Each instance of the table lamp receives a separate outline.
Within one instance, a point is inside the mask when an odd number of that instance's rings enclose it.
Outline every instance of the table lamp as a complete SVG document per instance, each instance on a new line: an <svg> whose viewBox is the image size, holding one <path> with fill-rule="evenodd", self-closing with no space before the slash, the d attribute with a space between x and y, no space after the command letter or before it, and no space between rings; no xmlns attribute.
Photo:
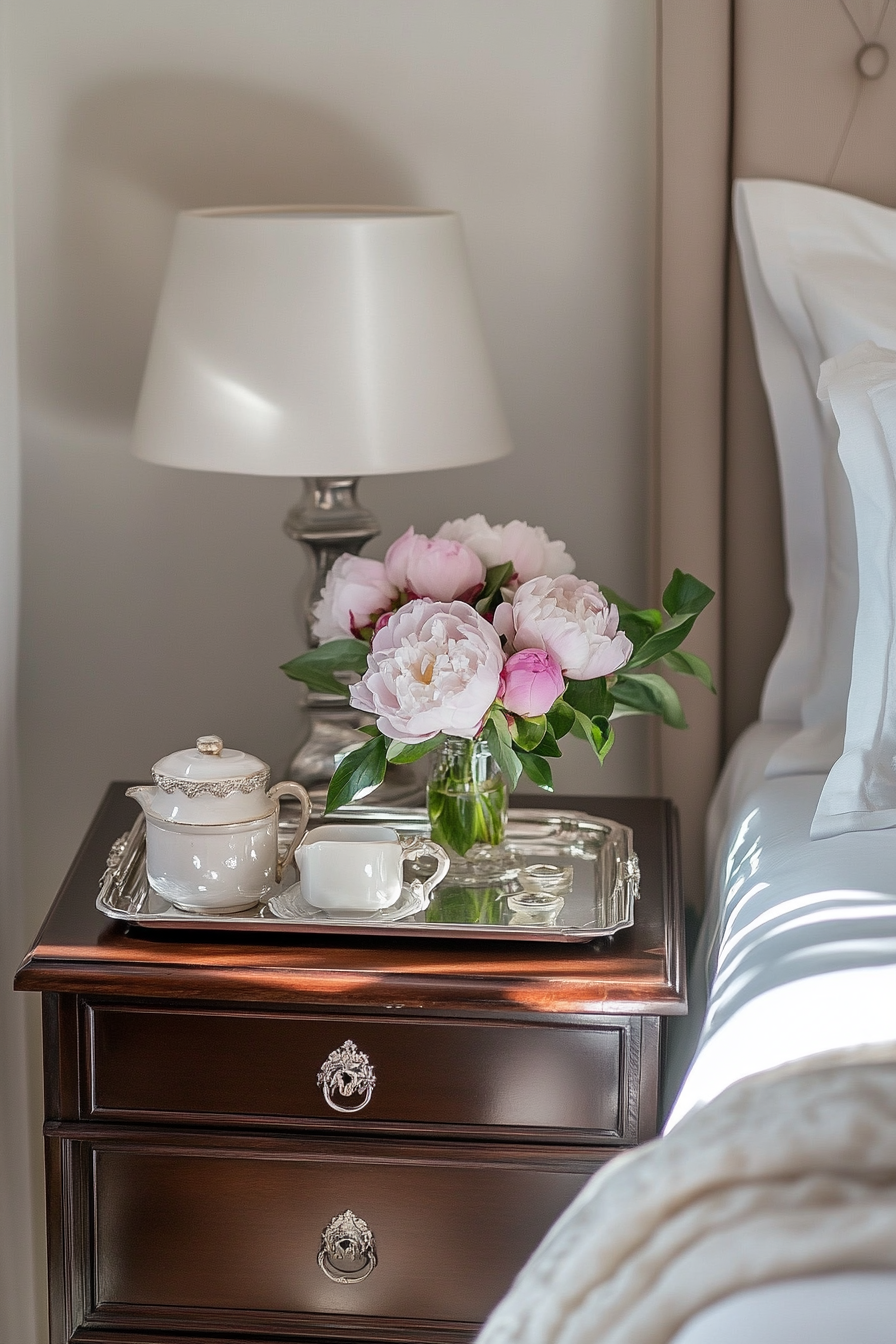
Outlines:
<svg viewBox="0 0 896 1344"><path fill-rule="evenodd" d="M313 566L305 613L309 615L334 560L342 552L356 553L380 531L376 520L355 496L360 475L425 471L474 464L505 456L512 447L493 375L471 282L459 216L449 211L379 208L280 207L195 210L178 215L136 415L132 452L155 464L198 470L307 478L304 499L287 515L285 530L309 550ZM357 742L358 716L341 699L309 693L309 729L288 771L320 799L341 755Z"/></svg>

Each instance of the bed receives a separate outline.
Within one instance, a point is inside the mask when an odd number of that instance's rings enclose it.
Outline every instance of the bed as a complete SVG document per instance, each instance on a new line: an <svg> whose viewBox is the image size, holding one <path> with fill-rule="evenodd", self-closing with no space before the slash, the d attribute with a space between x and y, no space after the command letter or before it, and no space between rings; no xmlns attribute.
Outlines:
<svg viewBox="0 0 896 1344"><path fill-rule="evenodd" d="M704 716L684 747L667 734L660 746L660 784L683 807L686 889L695 899L705 858L705 909L689 980L690 1012L669 1041L665 1135L598 1173L545 1240L482 1332L482 1344L746 1344L746 1340L885 1343L896 1336L896 567L896 177L891 130L896 113L896 0L659 0L660 193L655 411L657 561L684 564L717 581L722 599L698 651L722 668L723 694L716 719Z"/></svg>
<svg viewBox="0 0 896 1344"><path fill-rule="evenodd" d="M481 1344L778 1344L807 1340L815 1344L890 1344L896 1319L896 832L888 828L811 840L810 829L827 776L819 774L766 778L774 753L795 736L796 724L758 722L748 727L730 753L708 812L708 903L689 979L690 1012L671 1042L666 1081L671 1105L662 1138L606 1166L553 1228L485 1328Z"/></svg>
<svg viewBox="0 0 896 1344"><path fill-rule="evenodd" d="M843 707L850 685L850 659L830 652L835 644L852 650L856 597L843 573L855 564L856 537L836 534L855 523L849 491L832 505L823 460L834 419L819 404L814 383L822 360L868 337L896 349L895 176L891 130L896 114L896 4L881 0L737 0L731 5L684 0L658 4L661 168L657 457L661 482L684 470L690 496L698 497L722 598L714 644L724 686L715 732L724 764L720 777L707 742L692 742L683 760L670 733L664 742L662 784L682 802L690 841L690 891L705 873L705 914L689 980L690 1012L671 1043L667 1074L668 1127L745 1075L825 1049L896 1039L896 816L882 830L809 839L827 775L842 748ZM658 511L661 548L687 545L688 515L680 498ZM826 240L812 245L835 255L830 275L805 265L810 228ZM724 504L717 510L693 484L700 478L717 488ZM701 218L688 234L685 201ZM696 299L681 277L698 276Z"/></svg>
<svg viewBox="0 0 896 1344"><path fill-rule="evenodd" d="M896 1040L896 835L888 830L840 835L834 842L810 840L809 831L825 775L806 775L774 779L763 778L769 758L785 736L778 726L759 723L747 730L730 755L708 821L715 855L706 912L689 979L689 1015L671 1045L667 1068L668 1128L672 1128L694 1107L706 1103L737 1079L820 1051Z"/></svg>

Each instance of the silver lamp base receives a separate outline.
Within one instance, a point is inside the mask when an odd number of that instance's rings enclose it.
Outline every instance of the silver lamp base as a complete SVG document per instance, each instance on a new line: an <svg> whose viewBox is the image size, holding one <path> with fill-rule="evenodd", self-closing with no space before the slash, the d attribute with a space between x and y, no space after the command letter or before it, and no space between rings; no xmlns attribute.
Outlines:
<svg viewBox="0 0 896 1344"><path fill-rule="evenodd" d="M359 479L342 477L309 479L303 500L289 512L284 524L286 534L303 545L311 558L311 576L303 611L309 633L309 646L316 642L310 636L314 608L333 563L343 553L357 554L380 530L375 516L355 498ZM357 729L373 720L349 706L343 698L307 691L303 709L306 729L288 767L287 777L306 786L317 813L324 810L328 787L336 768L345 753L365 741ZM424 802L425 792L424 770L420 765L389 766L383 783L369 795L384 806L410 806Z"/></svg>
<svg viewBox="0 0 896 1344"><path fill-rule="evenodd" d="M357 729L371 722L370 717L350 708L336 698L309 693L304 709L308 732L289 763L287 778L303 784L311 798L315 814L323 813L332 775L345 753L367 740ZM389 766L383 783L366 796L381 806L420 806L425 800L425 780L420 763L400 766Z"/></svg>

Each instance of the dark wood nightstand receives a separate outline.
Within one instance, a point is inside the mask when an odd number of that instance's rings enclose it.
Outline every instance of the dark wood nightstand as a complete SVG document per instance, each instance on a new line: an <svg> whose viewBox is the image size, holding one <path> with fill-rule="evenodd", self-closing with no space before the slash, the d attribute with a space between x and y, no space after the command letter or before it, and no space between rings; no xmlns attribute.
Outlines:
<svg viewBox="0 0 896 1344"><path fill-rule="evenodd" d="M569 946L508 942L303 937L279 933L237 943L223 933L204 936L126 929L96 912L94 899L110 845L135 817L122 784L112 785L15 985L43 994L51 1344L171 1344L195 1341L468 1341L549 1226L602 1161L656 1133L664 1018L685 1010L683 927L674 808L660 799L564 798L549 802L617 819L632 827L643 876L635 927L610 941ZM376 1079L368 1104L354 1112L332 1110L316 1080L324 1060L349 1041L368 1058ZM328 1225L334 1237L373 1234L377 1261L363 1245L353 1261L323 1255L321 1238ZM357 1281L335 1282L331 1273L353 1265ZM332 1221L351 1209L355 1220L339 1227Z"/></svg>

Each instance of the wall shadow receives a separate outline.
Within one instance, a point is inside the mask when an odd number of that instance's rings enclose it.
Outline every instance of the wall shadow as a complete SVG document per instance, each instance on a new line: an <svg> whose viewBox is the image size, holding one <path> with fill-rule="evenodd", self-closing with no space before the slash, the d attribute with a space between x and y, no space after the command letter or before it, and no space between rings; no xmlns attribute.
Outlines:
<svg viewBox="0 0 896 1344"><path fill-rule="evenodd" d="M55 235L43 280L51 286L40 331L24 333L25 383L59 413L129 420L135 406L176 214L180 209L231 205L320 204L416 205L420 202L408 171L360 127L301 98L213 78L161 75L106 83L72 105L61 150Z"/></svg>

